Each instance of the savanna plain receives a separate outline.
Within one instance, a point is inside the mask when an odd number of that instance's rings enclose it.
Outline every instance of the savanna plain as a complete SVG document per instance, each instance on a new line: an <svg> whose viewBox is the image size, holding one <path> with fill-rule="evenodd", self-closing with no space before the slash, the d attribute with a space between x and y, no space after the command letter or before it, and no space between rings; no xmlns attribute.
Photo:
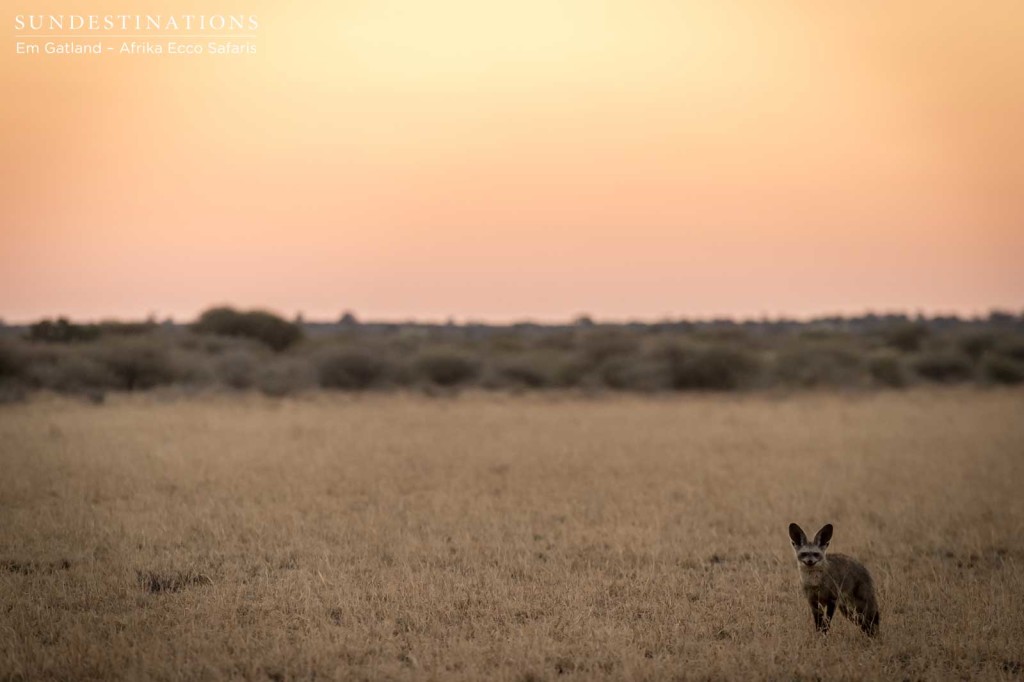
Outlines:
<svg viewBox="0 0 1024 682"><path fill-rule="evenodd" d="M356 679L378 680L733 679L1022 679L1024 671L1024 391L974 387L889 391L716 394L663 397L478 394L438 398L409 394L331 395L316 393L278 400L255 395L118 394L102 404L43 395L0 408L0 680ZM828 638L814 633L786 533L792 520L812 532L828 521L836 525L830 550L854 555L872 570L881 597L881 635L872 640L838 616Z"/></svg>

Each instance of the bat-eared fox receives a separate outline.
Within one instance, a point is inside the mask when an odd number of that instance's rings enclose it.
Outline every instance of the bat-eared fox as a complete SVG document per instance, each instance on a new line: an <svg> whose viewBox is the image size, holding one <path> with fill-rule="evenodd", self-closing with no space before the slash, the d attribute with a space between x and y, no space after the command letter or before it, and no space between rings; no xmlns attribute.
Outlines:
<svg viewBox="0 0 1024 682"><path fill-rule="evenodd" d="M828 632L831 620L837 607L842 614L857 624L869 636L877 635L879 628L879 612L874 585L868 570L860 563L851 557L841 554L825 554L833 533L833 525L827 524L809 541L799 525L792 523L789 527L789 533L799 566L803 590L811 608L816 629L824 634Z"/></svg>

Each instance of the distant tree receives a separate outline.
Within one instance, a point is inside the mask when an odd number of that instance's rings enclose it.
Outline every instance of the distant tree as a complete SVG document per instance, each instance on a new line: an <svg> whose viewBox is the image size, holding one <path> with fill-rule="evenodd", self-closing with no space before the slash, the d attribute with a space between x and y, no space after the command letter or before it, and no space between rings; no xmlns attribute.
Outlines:
<svg viewBox="0 0 1024 682"><path fill-rule="evenodd" d="M297 325L269 312L261 310L239 311L229 307L219 307L205 311L191 328L198 333L251 338L263 343L272 349L279 352L298 342L302 337L302 329Z"/></svg>
<svg viewBox="0 0 1024 682"><path fill-rule="evenodd" d="M1001 325L1010 324L1015 321L1015 316L1011 313L998 310L992 310L988 317L988 321L993 324Z"/></svg>
<svg viewBox="0 0 1024 682"><path fill-rule="evenodd" d="M595 323L589 315L583 314L576 318L573 324L578 327L583 327L587 328L595 326Z"/></svg>
<svg viewBox="0 0 1024 682"><path fill-rule="evenodd" d="M345 311L342 315L339 321L339 326L350 327L354 327L359 325L359 322L355 315L350 311Z"/></svg>
<svg viewBox="0 0 1024 682"><path fill-rule="evenodd" d="M101 330L97 325L79 325L72 323L65 317L61 317L56 320L45 319L29 326L28 340L49 343L67 343L94 340L100 336Z"/></svg>

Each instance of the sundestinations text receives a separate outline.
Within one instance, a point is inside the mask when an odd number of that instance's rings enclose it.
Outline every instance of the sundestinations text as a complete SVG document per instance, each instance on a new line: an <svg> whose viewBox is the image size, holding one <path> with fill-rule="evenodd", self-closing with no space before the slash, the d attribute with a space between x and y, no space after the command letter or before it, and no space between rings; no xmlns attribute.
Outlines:
<svg viewBox="0 0 1024 682"><path fill-rule="evenodd" d="M31 14L14 16L14 29L21 32L57 31L251 31L259 30L259 19L257 15L203 15L185 14L181 15L87 14L74 14L38 15Z"/></svg>

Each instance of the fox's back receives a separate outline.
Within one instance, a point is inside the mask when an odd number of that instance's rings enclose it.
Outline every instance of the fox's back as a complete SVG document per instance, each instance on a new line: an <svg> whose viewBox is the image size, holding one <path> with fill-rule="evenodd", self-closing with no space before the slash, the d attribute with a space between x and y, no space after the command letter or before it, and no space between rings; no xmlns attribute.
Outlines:
<svg viewBox="0 0 1024 682"><path fill-rule="evenodd" d="M865 566L855 559L847 555L837 553L829 554L818 589L831 593L833 597L841 599L847 597L858 603L875 603L875 590L871 576Z"/></svg>

